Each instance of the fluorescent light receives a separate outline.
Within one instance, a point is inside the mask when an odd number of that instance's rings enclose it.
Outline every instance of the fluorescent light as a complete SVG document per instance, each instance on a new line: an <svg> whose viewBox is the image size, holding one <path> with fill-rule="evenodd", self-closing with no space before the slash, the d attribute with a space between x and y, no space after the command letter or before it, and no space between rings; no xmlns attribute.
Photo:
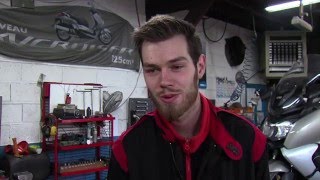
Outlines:
<svg viewBox="0 0 320 180"><path fill-rule="evenodd" d="M280 4L269 6L265 8L266 11L271 12L279 11L287 9L299 7L300 5L300 1L290 1L292 2L288 2ZM304 5L308 5L318 3L320 2L320 0L303 0L302 3Z"/></svg>

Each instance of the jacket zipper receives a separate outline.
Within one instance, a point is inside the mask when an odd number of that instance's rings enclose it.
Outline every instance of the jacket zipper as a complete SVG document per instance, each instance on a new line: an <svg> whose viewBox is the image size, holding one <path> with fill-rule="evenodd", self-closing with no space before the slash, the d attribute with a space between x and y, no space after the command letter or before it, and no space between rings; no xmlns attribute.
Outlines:
<svg viewBox="0 0 320 180"><path fill-rule="evenodd" d="M185 162L186 168L185 166L186 174L186 180L192 180L191 168L191 164L190 149L190 140L188 139L186 139L184 144L184 148L186 155L186 164Z"/></svg>
<svg viewBox="0 0 320 180"><path fill-rule="evenodd" d="M183 178L177 165L173 151L172 145L173 144L169 143L171 152L172 159L177 172L178 172L179 178L179 180L183 180Z"/></svg>

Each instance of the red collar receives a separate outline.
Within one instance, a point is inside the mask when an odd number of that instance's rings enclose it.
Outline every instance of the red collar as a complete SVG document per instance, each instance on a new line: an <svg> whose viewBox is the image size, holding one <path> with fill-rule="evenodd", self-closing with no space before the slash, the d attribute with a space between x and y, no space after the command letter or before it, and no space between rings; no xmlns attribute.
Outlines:
<svg viewBox="0 0 320 180"><path fill-rule="evenodd" d="M164 138L171 142L176 142L174 141L180 142L178 143L182 145L185 144L187 140L190 146L189 153L194 153L204 141L206 138L209 132L209 128L210 118L209 119L210 114L210 110L208 104L208 102L203 100L205 97L201 95L202 111L200 119L200 129L198 134L190 139L186 139L176 132L172 125L160 115L158 111L157 110L155 114L156 122L160 128L164 131Z"/></svg>
<svg viewBox="0 0 320 180"><path fill-rule="evenodd" d="M201 93L200 95L202 110L200 120L200 128L199 133L195 136L188 140L177 133L171 124L160 115L158 111L154 113L157 125L164 131L163 137L170 142L178 142L182 147L188 141L190 148L188 151L190 153L194 153L204 141L209 134L215 142L216 144L220 146L231 159L238 160L242 157L242 148L240 144L230 135L223 125L221 121L217 116L218 112L222 111L220 108L214 107L210 101L205 97ZM183 148L186 153L187 149Z"/></svg>

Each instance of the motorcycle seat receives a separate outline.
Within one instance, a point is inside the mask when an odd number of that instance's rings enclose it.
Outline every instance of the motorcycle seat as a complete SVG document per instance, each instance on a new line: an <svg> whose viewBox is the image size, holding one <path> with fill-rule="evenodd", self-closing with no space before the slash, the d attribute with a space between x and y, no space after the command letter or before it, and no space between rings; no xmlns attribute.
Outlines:
<svg viewBox="0 0 320 180"><path fill-rule="evenodd" d="M88 23L85 19L82 19L77 17L70 14L70 17L74 19L80 24L88 27L89 24Z"/></svg>

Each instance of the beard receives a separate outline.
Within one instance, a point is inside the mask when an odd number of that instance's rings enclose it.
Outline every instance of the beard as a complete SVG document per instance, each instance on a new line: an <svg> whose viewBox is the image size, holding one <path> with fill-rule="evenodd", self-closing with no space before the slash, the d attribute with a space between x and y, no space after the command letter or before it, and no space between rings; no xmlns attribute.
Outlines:
<svg viewBox="0 0 320 180"><path fill-rule="evenodd" d="M198 93L198 76L196 72L193 80L193 84L189 87L185 88L185 94L184 92L182 102L179 104L168 104L162 103L159 99L158 100L156 95L150 92L150 94L151 98L159 112L162 116L170 122L172 122L176 120L186 112L193 104L196 100ZM164 91L175 92L183 92L183 90L179 90L168 87L169 88L164 88L159 94L163 93Z"/></svg>

